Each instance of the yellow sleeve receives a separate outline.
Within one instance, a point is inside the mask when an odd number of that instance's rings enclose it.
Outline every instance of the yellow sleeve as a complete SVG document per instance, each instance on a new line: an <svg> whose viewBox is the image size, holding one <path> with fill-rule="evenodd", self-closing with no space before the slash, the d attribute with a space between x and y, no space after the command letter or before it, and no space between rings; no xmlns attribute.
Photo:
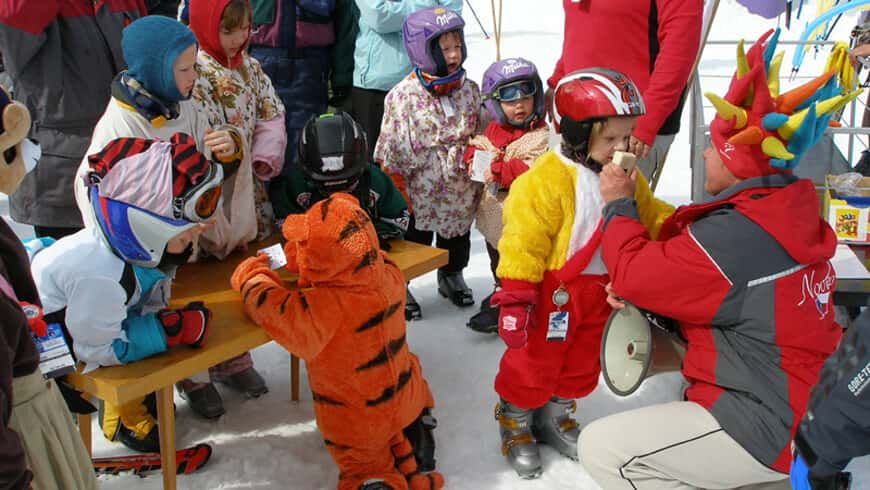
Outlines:
<svg viewBox="0 0 870 490"><path fill-rule="evenodd" d="M504 204L503 217L504 226L498 246L500 256L497 274L499 278L522 280L534 283L541 282L558 233L564 220L559 191L567 185L558 185L552 180L547 178L547 169L553 166L543 165L525 172L512 183L509 194ZM567 186L571 192L571 181Z"/></svg>
<svg viewBox="0 0 870 490"><path fill-rule="evenodd" d="M675 209L672 205L664 201L654 197L647 181L641 172L637 172L635 195L635 199L640 220L650 234L651 238L656 239L662 224L668 217L672 215Z"/></svg>

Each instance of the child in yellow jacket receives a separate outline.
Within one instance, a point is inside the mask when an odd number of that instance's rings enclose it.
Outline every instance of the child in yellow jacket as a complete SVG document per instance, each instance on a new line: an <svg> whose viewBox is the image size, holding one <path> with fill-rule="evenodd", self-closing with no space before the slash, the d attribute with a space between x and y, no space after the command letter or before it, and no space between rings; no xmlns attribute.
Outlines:
<svg viewBox="0 0 870 490"><path fill-rule="evenodd" d="M599 358L600 338L611 308L606 301L605 285L610 281L599 251L603 202L599 192L598 175L604 165L610 165L615 151L625 151L636 119L645 112L637 87L623 74L604 68L589 68L565 76L555 91L556 127L563 137L561 149L543 154L530 169L514 181L504 207L504 226L498 249L501 256L497 272L502 288L492 296L492 304L500 305L499 334L507 345L494 385L501 399L495 410L500 426L503 454L522 478L534 478L543 473L536 440L576 460L577 423L568 414L576 409L574 399L585 396L596 387L600 371ZM653 235L673 208L654 199L644 177L637 175L636 197L641 220Z"/></svg>

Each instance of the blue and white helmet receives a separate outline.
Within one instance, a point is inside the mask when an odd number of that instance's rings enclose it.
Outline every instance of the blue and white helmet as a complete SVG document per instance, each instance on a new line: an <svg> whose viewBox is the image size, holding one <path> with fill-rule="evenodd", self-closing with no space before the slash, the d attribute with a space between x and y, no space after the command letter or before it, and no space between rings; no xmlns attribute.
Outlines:
<svg viewBox="0 0 870 490"><path fill-rule="evenodd" d="M88 176L89 196L95 219L102 234L115 253L125 261L144 267L156 267L161 261L167 244L170 239L212 216L221 203L222 167L207 160L196 148L194 141L187 134L177 133L168 141L133 138L118 138L108 143L103 150L88 157L90 169Z"/></svg>

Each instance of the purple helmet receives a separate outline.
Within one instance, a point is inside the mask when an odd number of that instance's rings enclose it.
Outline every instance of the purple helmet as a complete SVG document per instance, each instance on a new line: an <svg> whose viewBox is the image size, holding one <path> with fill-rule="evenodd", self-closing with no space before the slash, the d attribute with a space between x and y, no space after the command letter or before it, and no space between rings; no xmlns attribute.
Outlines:
<svg viewBox="0 0 870 490"><path fill-rule="evenodd" d="M511 125L524 128L529 127L534 120L543 121L545 109L543 84L535 65L531 61L521 58L509 58L497 62L491 65L484 74L481 87L481 93L485 106L492 118L502 125ZM534 106L533 113L520 123L515 123L507 119L501 107L500 101L508 102L519 99L530 95L534 95Z"/></svg>
<svg viewBox="0 0 870 490"><path fill-rule="evenodd" d="M465 23L459 13L442 7L437 7L420 10L412 13L404 20L403 33L404 46L412 65L425 73L439 77L447 76L447 66L438 43L439 37L446 32L458 31L462 45L462 63L467 59L467 52L463 32Z"/></svg>

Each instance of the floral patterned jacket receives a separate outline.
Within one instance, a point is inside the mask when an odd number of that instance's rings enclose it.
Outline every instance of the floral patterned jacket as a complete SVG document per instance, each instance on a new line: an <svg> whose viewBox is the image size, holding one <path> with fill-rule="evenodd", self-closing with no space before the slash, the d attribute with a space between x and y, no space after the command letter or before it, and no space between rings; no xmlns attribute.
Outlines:
<svg viewBox="0 0 870 490"><path fill-rule="evenodd" d="M470 138L481 131L484 125L480 118L481 100L477 83L467 79L459 89L446 96L436 96L427 91L413 74L394 86L386 96L381 131L374 153L375 161L381 161L386 173L401 176L410 199L417 229L436 232L446 238L452 238L468 232L473 221L482 186L478 183L471 181L463 157Z"/></svg>
<svg viewBox="0 0 870 490"><path fill-rule="evenodd" d="M199 50L196 66L198 76L192 95L195 105L207 116L210 126L217 128L227 123L241 130L245 155L237 172L223 183L223 208L216 213L216 225L203 234L200 243L204 251L221 258L251 241L270 233L272 224L271 206L266 199L262 184L256 180L268 180L282 170L286 138L284 123L284 106L274 91L271 81L263 72L258 61L244 53L241 64L235 69L226 68L203 50ZM270 170L257 174L253 169L253 162L264 162Z"/></svg>

